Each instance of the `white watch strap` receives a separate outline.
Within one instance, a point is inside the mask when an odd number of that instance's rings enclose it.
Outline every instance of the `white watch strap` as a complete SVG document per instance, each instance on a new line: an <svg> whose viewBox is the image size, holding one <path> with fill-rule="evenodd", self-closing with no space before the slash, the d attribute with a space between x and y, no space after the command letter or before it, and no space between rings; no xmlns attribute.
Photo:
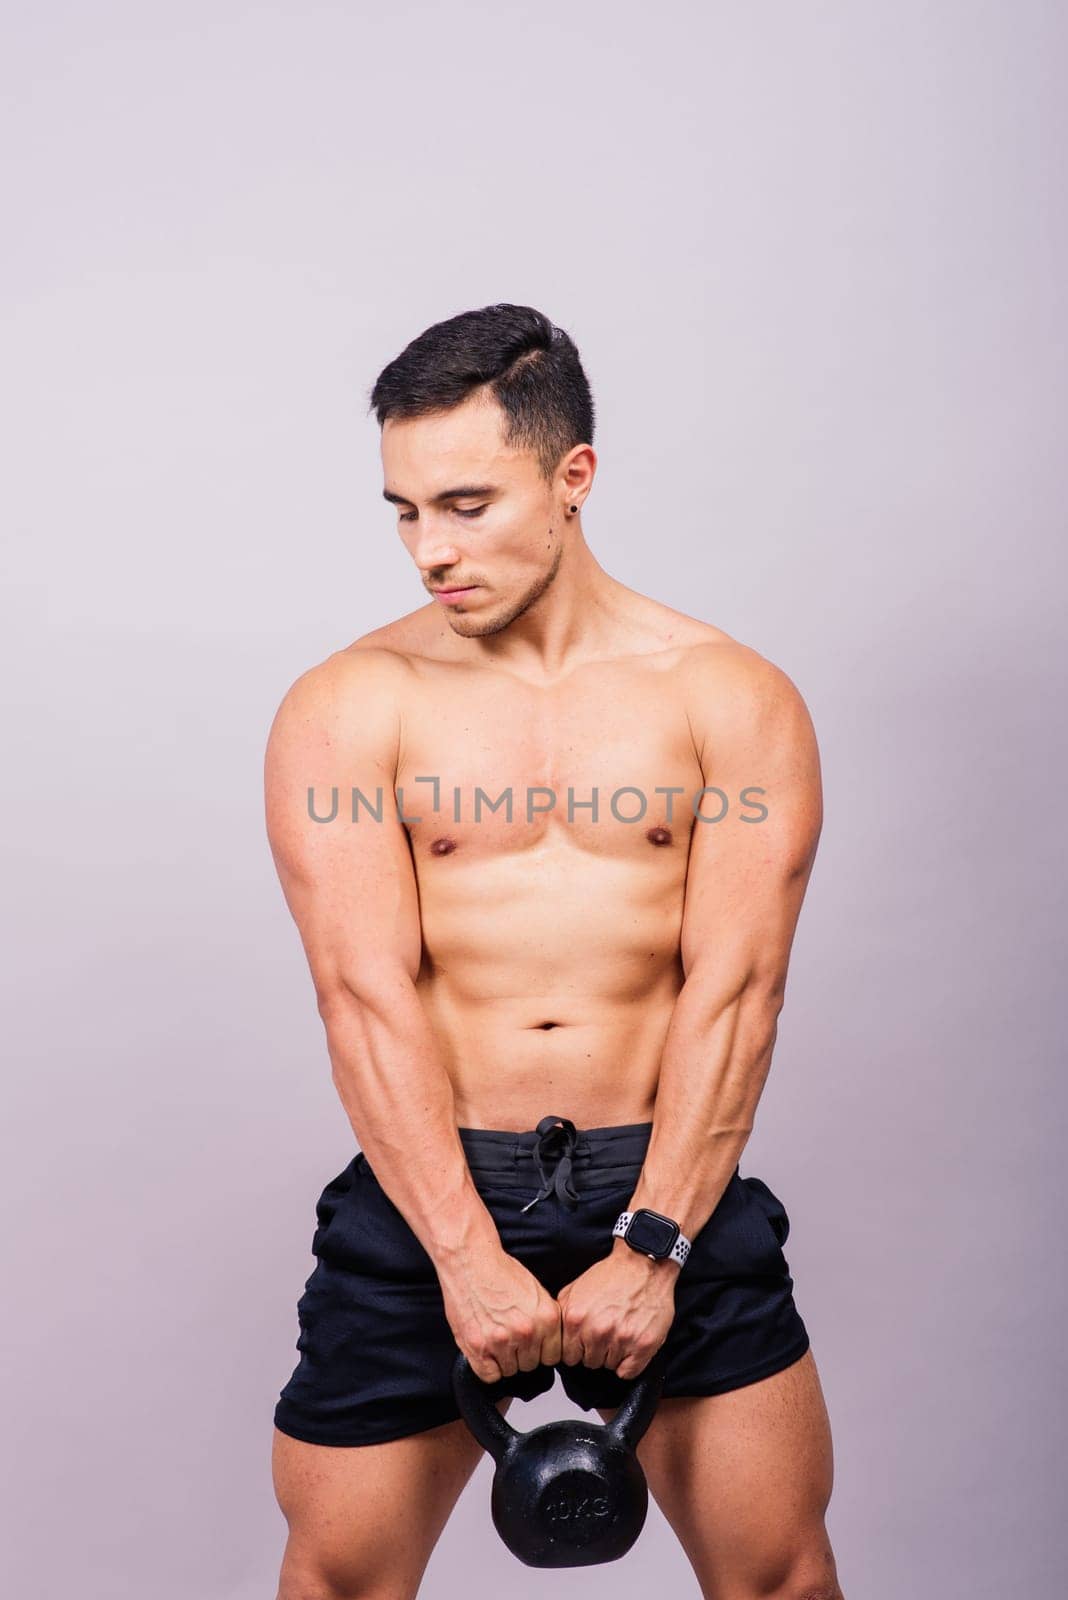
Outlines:
<svg viewBox="0 0 1068 1600"><path fill-rule="evenodd" d="M691 1241L680 1232L671 1251L665 1259L669 1259L677 1263L682 1268L691 1250ZM629 1211L625 1211L620 1214L613 1228L613 1237L621 1237L625 1235L633 1214Z"/></svg>

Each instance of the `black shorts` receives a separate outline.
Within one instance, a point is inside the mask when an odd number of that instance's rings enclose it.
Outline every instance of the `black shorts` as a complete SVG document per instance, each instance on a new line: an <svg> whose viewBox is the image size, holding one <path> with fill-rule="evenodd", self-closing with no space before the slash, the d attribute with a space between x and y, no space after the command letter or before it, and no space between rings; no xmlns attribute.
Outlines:
<svg viewBox="0 0 1068 1600"><path fill-rule="evenodd" d="M277 1429L302 1441L343 1446L389 1441L458 1419L450 1378L457 1351L432 1259L383 1189L361 1151L325 1188L317 1203L312 1253L318 1260L298 1303L300 1360L275 1404ZM740 1178L737 1166L715 1210L696 1236L684 1267L663 1267L676 1276L674 1321L665 1344L664 1398L715 1394L750 1384L795 1363L809 1347L809 1336L793 1301L793 1282L782 1248L791 1226L783 1205L758 1177ZM496 1223L504 1249L526 1266L553 1295L613 1249L612 1227L636 1188L652 1122L578 1130L565 1118L553 1117L528 1132L458 1128L475 1186ZM617 1406L633 1385L610 1369L561 1364L503 1378L488 1387L493 1398L511 1394L527 1401L552 1388L556 1371L569 1398L583 1409Z"/></svg>

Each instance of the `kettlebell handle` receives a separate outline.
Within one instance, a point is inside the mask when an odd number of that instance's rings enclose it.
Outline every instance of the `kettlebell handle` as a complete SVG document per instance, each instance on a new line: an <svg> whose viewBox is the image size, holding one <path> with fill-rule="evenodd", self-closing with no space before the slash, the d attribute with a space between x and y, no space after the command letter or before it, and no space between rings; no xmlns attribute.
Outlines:
<svg viewBox="0 0 1068 1600"><path fill-rule="evenodd" d="M479 1443L499 1463L508 1455L522 1435L509 1422L489 1397L489 1385L479 1378L462 1352L458 1351L452 1374L454 1394L471 1431ZM611 1421L603 1426L611 1440L633 1451L651 1423L659 1401L664 1380L666 1363L665 1349L662 1345L638 1376L628 1381L629 1389Z"/></svg>

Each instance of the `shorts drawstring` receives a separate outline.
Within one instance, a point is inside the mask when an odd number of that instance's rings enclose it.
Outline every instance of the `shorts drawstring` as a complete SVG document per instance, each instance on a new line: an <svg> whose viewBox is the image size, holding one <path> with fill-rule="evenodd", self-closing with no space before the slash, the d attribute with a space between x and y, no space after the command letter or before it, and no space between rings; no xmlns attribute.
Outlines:
<svg viewBox="0 0 1068 1600"><path fill-rule="evenodd" d="M523 1213L554 1192L564 1205L572 1211L576 1208L579 1197L570 1181L572 1166L572 1154L578 1137L575 1124L567 1118L547 1116L539 1121L536 1130L538 1137L532 1151L542 1180L542 1187L532 1200L520 1209Z"/></svg>

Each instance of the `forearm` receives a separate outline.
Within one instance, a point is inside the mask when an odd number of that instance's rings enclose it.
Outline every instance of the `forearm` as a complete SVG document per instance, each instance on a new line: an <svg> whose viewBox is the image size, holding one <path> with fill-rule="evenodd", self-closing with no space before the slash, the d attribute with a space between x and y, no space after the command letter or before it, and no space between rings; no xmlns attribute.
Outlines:
<svg viewBox="0 0 1068 1600"><path fill-rule="evenodd" d="M703 985L687 980L678 996L663 1050L651 1135L639 1181L628 1209L646 1206L677 1221L691 1240L716 1208L752 1131L757 1106L769 1071L781 1003L766 987L750 983L730 998L710 996ZM614 1249L630 1250L623 1240L615 1240Z"/></svg>
<svg viewBox="0 0 1068 1600"><path fill-rule="evenodd" d="M453 1090L418 994L406 974L397 974L375 992L356 995L342 991L321 1004L335 1086L357 1138L383 1188L442 1273L481 1249L501 1247L495 1224L474 1185L457 1128Z"/></svg>

